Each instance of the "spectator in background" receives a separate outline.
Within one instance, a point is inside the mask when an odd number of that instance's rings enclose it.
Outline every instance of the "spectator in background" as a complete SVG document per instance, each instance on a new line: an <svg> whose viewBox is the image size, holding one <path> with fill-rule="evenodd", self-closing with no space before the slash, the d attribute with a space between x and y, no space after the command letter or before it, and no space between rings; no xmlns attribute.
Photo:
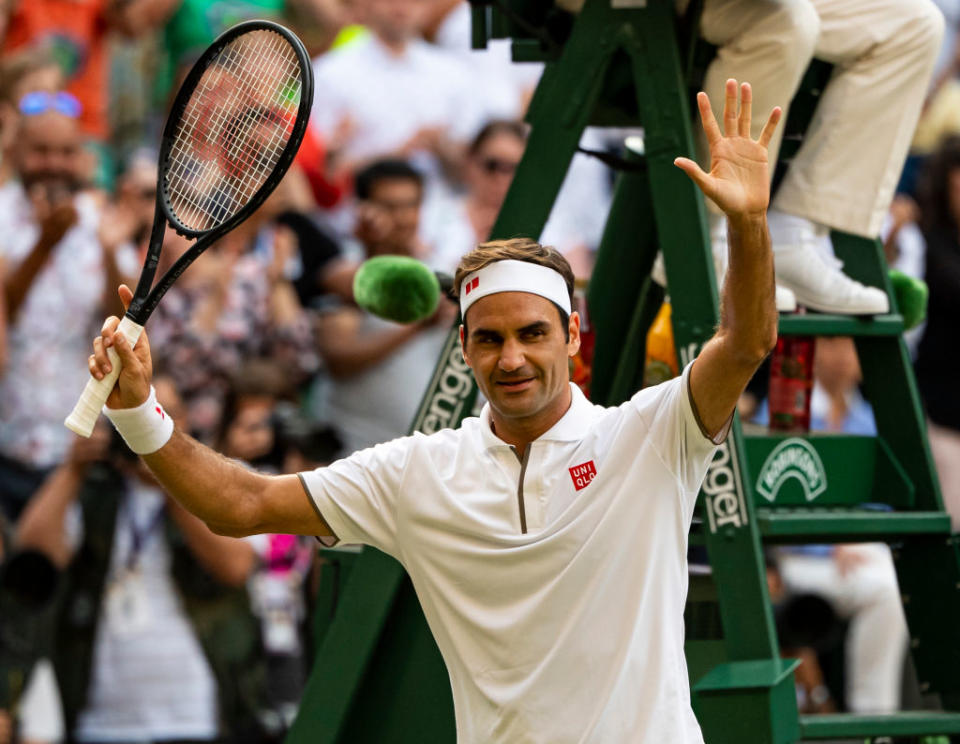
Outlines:
<svg viewBox="0 0 960 744"><path fill-rule="evenodd" d="M310 56L316 56L324 53L334 46L344 43L355 35L364 33L362 27L355 24L356 18L352 0L287 0L285 7L285 18L304 43Z"/></svg>
<svg viewBox="0 0 960 744"><path fill-rule="evenodd" d="M787 2L744 0L705 0L700 26L704 39L720 47L703 84L717 113L724 99L723 88L729 78L752 81L754 91L752 132L758 135L766 112L776 105L787 108L813 56L836 65L803 142L773 200L768 215L778 284L794 292L799 303L821 311L851 314L887 312L889 300L881 290L865 287L846 276L833 256L829 228L872 238L878 235L896 186L928 87L943 32L943 17L931 0L863 0L855 3L832 0L794 0ZM715 251L725 253L725 226L714 224ZM770 142L769 162L776 163L783 127Z"/></svg>
<svg viewBox="0 0 960 744"><path fill-rule="evenodd" d="M62 603L56 619L54 662L71 740L84 742L174 740L256 742L255 710L244 709L259 668L258 634L243 589L255 565L254 550L248 542L216 535L164 494L146 468L104 424L90 440L75 438L67 461L51 473L26 510L17 529L17 544L41 551L66 572ZM182 406L169 379L157 378L157 395L171 415L182 416Z"/></svg>
<svg viewBox="0 0 960 744"><path fill-rule="evenodd" d="M5 290L4 291L5 271L3 257L0 257L0 379L6 370L8 355L8 335ZM0 520L4 514L4 510L0 507Z"/></svg>
<svg viewBox="0 0 960 744"><path fill-rule="evenodd" d="M112 29L133 37L153 28L147 21L180 0L88 0L84 2L73 0L13 0L7 33L2 42L2 54L27 47L45 47L60 64L66 78L67 88L81 103L80 125L87 144L97 157L96 178L99 184L109 183L112 174L108 169L110 160L107 145L109 135L108 110L108 34Z"/></svg>
<svg viewBox="0 0 960 744"><path fill-rule="evenodd" d="M275 431L275 412L278 402L293 398L297 390L291 384L282 366L268 359L255 359L242 364L231 377L229 388L225 397L220 425L216 440L216 449L227 457L240 460L256 469L275 474L281 472L279 459L276 455L278 443Z"/></svg>
<svg viewBox="0 0 960 744"><path fill-rule="evenodd" d="M247 538L259 557L258 567L248 582L252 608L260 623L267 668L266 698L260 716L265 729L279 740L292 723L296 714L309 666L305 653L307 608L305 598L305 584L312 565L316 542L313 538L290 535L263 534ZM281 366L265 360L258 360L242 366L232 379L225 404L218 449L225 456L239 460L263 472L292 472L283 469L287 447L279 420L278 403L294 393Z"/></svg>
<svg viewBox="0 0 960 744"><path fill-rule="evenodd" d="M297 171L293 168L272 196L256 213L202 254L166 295L151 320L151 335L170 349L168 369L187 403L186 427L203 441L212 441L220 422L223 402L230 378L243 360L270 357L283 365L291 385L303 383L316 371L318 363L310 321L299 300L289 272L301 264L296 232L274 220L291 206L302 205L304 185L297 180ZM186 248L186 244L171 234L160 271ZM319 282L323 280L322 265L312 269Z"/></svg>
<svg viewBox="0 0 960 744"><path fill-rule="evenodd" d="M428 202L424 207L424 226L422 233L435 256L435 267L446 272L455 269L460 257L491 236L491 232L526 146L527 126L518 120L492 120L483 126L467 147L462 171L467 193L450 198ZM606 186L590 176L584 179L568 179L561 191L550 218L542 231L541 239L554 245L564 254L578 278L589 278L599 237L582 218L583 212L593 210L602 218L605 214ZM602 172L606 168L597 162L577 164L571 166L571 173L584 174L584 168L595 176L597 166ZM581 200L577 209L566 208L574 198Z"/></svg>
<svg viewBox="0 0 960 744"><path fill-rule="evenodd" d="M435 317L424 322L402 325L383 320L354 307L343 307L322 314L318 328L318 344L332 379L327 418L343 434L346 452L350 452L401 436L408 431L457 311L453 304L442 298ZM429 260L417 238L423 187L421 175L405 162L388 160L375 163L356 175L356 190L358 201L357 234L367 257L383 255L410 255Z"/></svg>
<svg viewBox="0 0 960 744"><path fill-rule="evenodd" d="M480 126L481 118L472 95L472 82L466 68L456 56L426 43L419 36L427 18L428 4L422 0L356 0L357 14L371 33L314 60L315 86L312 122L326 139L342 139L342 158L352 171L375 159L393 156L408 158L426 173L431 187L444 175L457 177L463 146ZM347 122L350 137L336 134Z"/></svg>
<svg viewBox="0 0 960 744"><path fill-rule="evenodd" d="M847 707L854 712L863 714L896 712L900 705L900 688L908 636L896 574L889 547L883 544L808 546L780 549L777 553L777 565L788 593L793 595L814 594L826 600L840 617L848 620L845 667Z"/></svg>
<svg viewBox="0 0 960 744"><path fill-rule="evenodd" d="M435 45L460 59L470 72L470 91L481 121L522 118L543 70L543 63L513 63L510 39L490 39L485 50L471 49L470 3L465 0L424 0L431 10L423 34ZM542 242L556 247L569 261L577 278L586 279L591 273L594 254L600 243L612 195L611 171L597 159L579 152L573 155L568 171L541 236ZM603 151L619 148L628 131L621 130L614 134L600 128L588 127L581 137L580 146L586 150ZM447 208L444 204L436 208L428 202L427 211L441 211ZM480 235L480 242L489 239L490 234Z"/></svg>
<svg viewBox="0 0 960 744"><path fill-rule="evenodd" d="M9 150L15 145L18 128L19 111L18 106L20 100L28 93L34 91L56 92L62 89L64 81L61 69L49 50L32 48L0 56L0 154L0 186L13 178Z"/></svg>
<svg viewBox="0 0 960 744"><path fill-rule="evenodd" d="M64 737L60 702L53 669L49 659L40 657L48 646L47 620L58 586L59 573L48 558L30 549L19 549L13 540L11 527L0 514L0 744L58 744Z"/></svg>
<svg viewBox="0 0 960 744"><path fill-rule="evenodd" d="M935 65L931 83L910 146L910 151L898 184L897 191L916 199L917 181L924 162L948 135L960 135L960 62L960 3L956 0L934 0L945 17L945 33Z"/></svg>
<svg viewBox="0 0 960 744"><path fill-rule="evenodd" d="M101 210L91 195L78 191L77 170L81 138L78 126L79 103L68 93L32 92L21 99L17 147L10 152L17 180L0 187L0 255L5 265L6 310L9 324L9 357L6 375L0 378L0 504L8 516L15 517L50 469L62 461L69 448L70 436L62 423L88 378L86 339L96 332L105 308L114 309L111 289L125 276L136 273L136 261L129 247L113 241L112 225L101 224Z"/></svg>
<svg viewBox="0 0 960 744"><path fill-rule="evenodd" d="M901 604L897 579L889 547L884 544L859 544L855 545L812 545L782 548L776 552L777 566L787 592L791 595L815 594L828 602L839 617L849 621L846 651L847 706L856 713L885 713L897 710L900 703L900 684L907 639L907 628ZM814 366L815 383L811 403L811 430L871 436L877 434L872 409L859 392L861 371L853 340L849 337L821 337L817 339ZM768 423L765 404L758 415L759 423Z"/></svg>
<svg viewBox="0 0 960 744"><path fill-rule="evenodd" d="M4 685L0 690L0 744L11 744L13 736L13 718L10 711L13 696L10 690L6 689L9 685ZM9 529L8 524L1 511L0 513L0 576L4 566Z"/></svg>
<svg viewBox="0 0 960 744"><path fill-rule="evenodd" d="M881 234L885 257L889 268L897 270L911 277L922 280L925 274L926 246L920 224L920 211L915 199L904 193L898 193L893 200ZM920 324L904 332L903 337L912 359L916 359L919 343L924 331L925 323Z"/></svg>
<svg viewBox="0 0 960 744"><path fill-rule="evenodd" d="M926 407L930 447L938 472L945 506L950 514L954 530L960 529L960 396L957 389L957 371L960 367L960 347L957 342L956 320L960 315L960 137L953 136L946 139L930 158L921 177L919 194L922 230L926 244L926 262L925 279L929 288L929 297L926 327L919 345L915 366L917 383Z"/></svg>
<svg viewBox="0 0 960 744"><path fill-rule="evenodd" d="M466 193L429 211L427 218L431 223L426 227L427 239L439 256L436 268L452 273L459 262L460 257L488 239L524 151L526 139L526 125L517 120L495 120L485 124L467 148L463 171Z"/></svg>
<svg viewBox="0 0 960 744"><path fill-rule="evenodd" d="M278 20L287 0L155 0L162 11L154 15L155 25L162 25L164 45L171 67L171 84L177 86L191 66L216 37L233 25L250 19L259 18Z"/></svg>
<svg viewBox="0 0 960 744"><path fill-rule="evenodd" d="M816 342L814 364L814 386L811 398L811 428L815 431L825 431L872 436L876 435L876 426L871 405L863 398L859 386L863 378L854 342L851 337L817 337Z"/></svg>
<svg viewBox="0 0 960 744"><path fill-rule="evenodd" d="M471 72L471 91L481 109L480 114L483 119L518 119L522 117L544 66L538 63L513 64L510 39L488 39L485 49L472 49L470 3L465 0L422 0L430 7L422 30L426 40L456 55Z"/></svg>

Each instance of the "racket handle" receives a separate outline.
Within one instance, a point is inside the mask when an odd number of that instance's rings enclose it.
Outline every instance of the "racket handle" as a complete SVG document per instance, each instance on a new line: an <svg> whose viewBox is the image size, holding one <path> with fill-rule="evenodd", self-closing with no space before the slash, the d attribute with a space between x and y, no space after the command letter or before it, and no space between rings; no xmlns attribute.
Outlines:
<svg viewBox="0 0 960 744"><path fill-rule="evenodd" d="M111 372L99 381L91 375L84 390L70 415L66 419L64 423L66 427L80 436L89 437L92 433L98 417L119 376L122 366L119 356L114 347L107 348L108 357L112 367ZM123 333L132 349L144 328L126 316L121 319L117 330Z"/></svg>

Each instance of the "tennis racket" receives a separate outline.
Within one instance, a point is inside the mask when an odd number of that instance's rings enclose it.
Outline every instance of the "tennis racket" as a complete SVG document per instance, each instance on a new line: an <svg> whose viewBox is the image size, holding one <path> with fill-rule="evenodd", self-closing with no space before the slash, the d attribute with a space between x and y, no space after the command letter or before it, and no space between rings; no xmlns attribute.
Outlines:
<svg viewBox="0 0 960 744"><path fill-rule="evenodd" d="M133 346L158 302L183 271L210 245L249 217L278 185L292 161L305 132L313 97L313 81L309 58L300 40L285 27L268 21L256 20L236 25L222 34L196 62L179 90L165 126L160 147L155 215L145 262L132 301L118 328ZM76 433L88 438L122 367L113 347L108 349L112 372L101 380L91 378L65 425ZM194 243L153 286L153 282L167 224Z"/></svg>

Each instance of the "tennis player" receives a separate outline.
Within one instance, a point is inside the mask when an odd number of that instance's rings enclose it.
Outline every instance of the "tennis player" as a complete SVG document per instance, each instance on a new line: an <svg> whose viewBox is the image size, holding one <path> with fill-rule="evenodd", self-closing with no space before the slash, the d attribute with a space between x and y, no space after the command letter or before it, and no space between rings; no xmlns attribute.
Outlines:
<svg viewBox="0 0 960 744"><path fill-rule="evenodd" d="M462 351L488 401L479 418L466 419L460 429L396 439L312 472L272 477L251 472L205 448L174 427L152 392L150 349L145 335L133 350L109 319L90 359L91 373L101 377L109 368L105 347L115 345L125 366L106 406L113 423L173 496L220 534L239 536L262 532L313 534L329 540L372 545L399 559L409 573L451 676L459 742L702 744L703 739L691 707L683 644L687 535L697 492L747 381L775 343L774 273L766 221L769 196L766 147L781 115L775 108L757 142L750 139L751 90L728 80L722 134L703 92L697 100L713 159L710 174L683 157L675 161L729 216L731 247L720 328L679 378L641 391L616 409L591 405L568 379L568 360L579 348L580 318L571 309L572 273L562 256L527 239L483 244L463 258L456 279L463 320Z"/></svg>

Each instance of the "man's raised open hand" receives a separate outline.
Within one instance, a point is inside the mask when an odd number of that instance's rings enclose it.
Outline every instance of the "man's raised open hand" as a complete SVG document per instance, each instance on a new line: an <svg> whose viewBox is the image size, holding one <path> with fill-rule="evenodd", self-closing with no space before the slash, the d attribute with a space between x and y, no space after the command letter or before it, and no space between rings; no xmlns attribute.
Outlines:
<svg viewBox="0 0 960 744"><path fill-rule="evenodd" d="M674 161L698 186L706 196L712 200L731 218L747 218L765 213L769 202L769 170L767 147L782 115L780 107L774 107L756 142L750 137L752 93L749 83L739 85L739 107L737 80L729 79L726 83L722 133L711 109L709 98L705 92L698 93L697 99L701 120L709 147L711 163L710 172L706 174L694 161L680 156Z"/></svg>

